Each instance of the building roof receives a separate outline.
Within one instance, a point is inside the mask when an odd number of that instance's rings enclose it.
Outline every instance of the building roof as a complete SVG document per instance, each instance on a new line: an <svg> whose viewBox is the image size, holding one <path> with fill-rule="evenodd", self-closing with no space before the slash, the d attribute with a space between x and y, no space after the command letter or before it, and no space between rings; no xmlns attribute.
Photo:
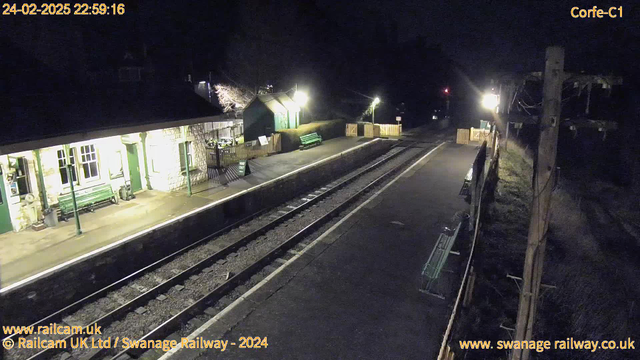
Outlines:
<svg viewBox="0 0 640 360"><path fill-rule="evenodd" d="M86 139L89 133L117 134L135 128L150 129L168 127L178 121L190 119L201 119L202 123L208 118L221 114L222 112L194 93L190 86L171 87L165 86L152 86L141 82L116 89L9 97L0 97L0 123L4 124L0 136L0 155L10 149L24 148L24 146L6 146L13 144L42 142L44 146L56 145L56 139L65 136L64 142L80 137ZM46 139L50 141L41 142Z"/></svg>
<svg viewBox="0 0 640 360"><path fill-rule="evenodd" d="M293 101L286 93L271 93L269 94L264 94L256 96L247 106L248 108L255 100L262 102L271 112L276 113L281 113L290 111L293 112L299 112L300 108L298 104Z"/></svg>

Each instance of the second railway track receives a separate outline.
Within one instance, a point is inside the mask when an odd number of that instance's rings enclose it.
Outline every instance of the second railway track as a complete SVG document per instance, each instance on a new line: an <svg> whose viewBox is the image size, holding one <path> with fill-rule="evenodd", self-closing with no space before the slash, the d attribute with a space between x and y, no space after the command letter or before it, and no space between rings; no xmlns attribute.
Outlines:
<svg viewBox="0 0 640 360"><path fill-rule="evenodd" d="M219 309L224 306L225 296L232 292L240 293L257 279L250 280L258 273L268 273L274 261L292 256L288 251L304 238L335 217L338 213L358 200L369 190L384 183L388 177L401 169L429 149L406 144L391 149L388 153L368 164L314 191L286 203L271 211L263 211L228 227L154 263L79 301L39 321L34 326L55 323L63 325L100 326L103 334L92 336L96 339L121 338L152 340L164 338L212 305ZM87 335L76 334L64 337L38 336L48 340L64 339L69 349L52 348L37 352L23 350L6 352L6 359L36 359L59 358L65 350L76 359L98 359L126 353L134 357L140 355L141 350L129 349L116 354L115 349L70 349L70 341ZM34 334L29 339L36 339Z"/></svg>

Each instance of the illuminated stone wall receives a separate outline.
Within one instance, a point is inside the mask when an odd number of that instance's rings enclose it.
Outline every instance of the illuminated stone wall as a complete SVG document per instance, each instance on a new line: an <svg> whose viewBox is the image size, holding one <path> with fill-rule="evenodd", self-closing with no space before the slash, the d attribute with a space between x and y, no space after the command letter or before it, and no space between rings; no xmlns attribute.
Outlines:
<svg viewBox="0 0 640 360"><path fill-rule="evenodd" d="M186 174L181 170L180 163L180 153L179 146L183 142L182 133L180 128L175 127L160 130L148 131L147 148L149 172L151 185L154 189L166 191L172 191L183 188L187 186L187 181ZM207 181L207 172L204 125L202 124L188 126L187 135L187 140L191 142L192 155L193 163L190 167L190 175L192 185Z"/></svg>

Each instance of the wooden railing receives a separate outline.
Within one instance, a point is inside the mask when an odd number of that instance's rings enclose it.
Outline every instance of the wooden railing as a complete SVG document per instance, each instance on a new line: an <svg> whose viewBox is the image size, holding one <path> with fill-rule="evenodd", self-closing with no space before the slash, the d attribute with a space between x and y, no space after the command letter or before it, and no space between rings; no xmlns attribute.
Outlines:
<svg viewBox="0 0 640 360"><path fill-rule="evenodd" d="M208 167L227 167L237 163L242 160L252 159L254 158L266 156L281 152L281 134L276 133L266 139L269 141L266 145L260 145L259 140L233 146L228 146L216 152L216 149L212 147L207 147L207 163Z"/></svg>
<svg viewBox="0 0 640 360"><path fill-rule="evenodd" d="M481 216L486 209L488 205L493 199L493 193L497 184L498 176L500 151L499 146L500 134L495 130L489 132L484 136L484 140L473 164L473 168L472 181L470 185L471 197L470 207L469 230L473 232L471 248L469 256L454 306L449 319L448 325L445 331L438 356L438 360L444 360L453 359L454 355L450 345L451 333L456 318L461 308L459 303L468 304L472 295L474 278L472 263L476 244L479 238L480 230L482 227Z"/></svg>

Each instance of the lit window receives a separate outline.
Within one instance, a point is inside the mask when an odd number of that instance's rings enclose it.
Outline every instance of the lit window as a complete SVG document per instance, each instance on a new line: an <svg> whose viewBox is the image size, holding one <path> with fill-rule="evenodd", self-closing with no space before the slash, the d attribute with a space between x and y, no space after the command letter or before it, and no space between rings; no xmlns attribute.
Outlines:
<svg viewBox="0 0 640 360"><path fill-rule="evenodd" d="M96 151L94 145L86 145L81 147L81 160L85 179L93 179L99 177L98 164L97 156Z"/></svg>
<svg viewBox="0 0 640 360"><path fill-rule="evenodd" d="M67 169L66 157L65 150L63 149L57 151L57 155L60 175L62 184L67 186L69 183L69 179ZM76 163L75 158L75 149L70 147L69 160L71 165L72 165L71 169L71 173L72 177L74 183L77 183Z"/></svg>
<svg viewBox="0 0 640 360"><path fill-rule="evenodd" d="M180 143L179 145L179 149L180 161L181 171L186 171L185 156L185 144L187 144L187 155L190 167L190 169L193 168L192 147L192 146L191 142L187 142L185 143Z"/></svg>

